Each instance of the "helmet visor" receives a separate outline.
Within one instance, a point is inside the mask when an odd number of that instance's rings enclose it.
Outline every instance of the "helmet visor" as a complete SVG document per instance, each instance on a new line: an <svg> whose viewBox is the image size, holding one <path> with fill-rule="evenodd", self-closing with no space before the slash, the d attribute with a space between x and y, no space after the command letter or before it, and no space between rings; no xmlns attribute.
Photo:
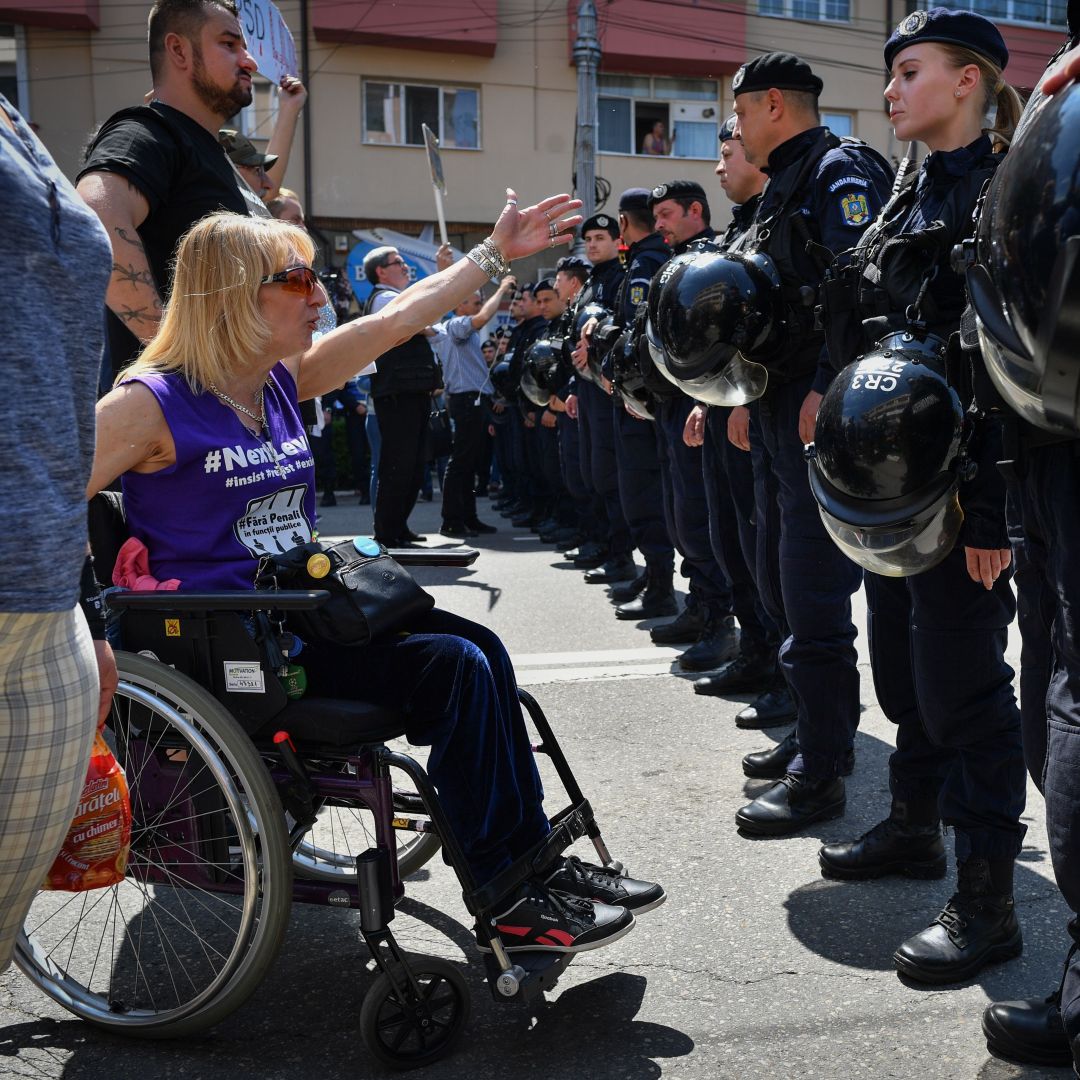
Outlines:
<svg viewBox="0 0 1080 1080"><path fill-rule="evenodd" d="M768 371L764 366L748 360L738 353L719 372L692 379L680 379L676 381L681 389L696 400L712 405L729 407L745 405L762 397L768 385Z"/></svg>
<svg viewBox="0 0 1080 1080"><path fill-rule="evenodd" d="M819 506L819 512L830 538L848 557L866 570L885 577L910 577L930 569L938 564L951 552L963 521L963 512L959 505L955 483L930 509L915 519L889 526L874 528L855 528L839 520Z"/></svg>
<svg viewBox="0 0 1080 1080"><path fill-rule="evenodd" d="M635 397L628 391L617 387L617 391L628 412L639 420L651 421L656 420L648 407L645 402Z"/></svg>
<svg viewBox="0 0 1080 1080"><path fill-rule="evenodd" d="M530 367L526 366L523 372L521 380L521 391L530 402L540 407L546 407L550 400L551 395L549 391L540 387Z"/></svg>

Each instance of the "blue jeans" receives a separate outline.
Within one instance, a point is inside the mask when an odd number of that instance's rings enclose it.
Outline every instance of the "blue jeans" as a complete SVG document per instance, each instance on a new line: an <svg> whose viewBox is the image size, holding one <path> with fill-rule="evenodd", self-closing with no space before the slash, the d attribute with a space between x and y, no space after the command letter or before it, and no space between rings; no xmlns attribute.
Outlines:
<svg viewBox="0 0 1080 1080"><path fill-rule="evenodd" d="M431 746L427 770L478 885L489 881L546 836L550 828L542 807L543 792L518 698L513 666L499 637L487 628L436 608L415 620L409 635L391 635L357 648L324 643L308 644L300 655L313 696L359 699L404 713L406 738L413 744Z"/></svg>
<svg viewBox="0 0 1080 1080"><path fill-rule="evenodd" d="M371 467L369 496L371 505L374 509L378 485L378 470L381 446L381 437L377 415L370 409L365 418L365 431L370 452Z"/></svg>

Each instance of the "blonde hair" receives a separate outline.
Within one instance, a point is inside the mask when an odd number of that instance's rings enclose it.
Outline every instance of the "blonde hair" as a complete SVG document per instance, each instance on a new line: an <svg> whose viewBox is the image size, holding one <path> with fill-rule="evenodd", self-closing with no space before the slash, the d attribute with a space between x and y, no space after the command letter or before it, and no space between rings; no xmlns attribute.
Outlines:
<svg viewBox="0 0 1080 1080"><path fill-rule="evenodd" d="M986 117L994 113L994 126L985 130L987 134L993 137L993 148L996 153L1007 150L1023 110L1023 102L1016 90L1004 81L1002 70L986 57L969 49L949 43L939 43L950 65L956 68L974 65L979 69L984 92L983 113Z"/></svg>
<svg viewBox="0 0 1080 1080"><path fill-rule="evenodd" d="M200 392L211 383L222 384L257 358L271 340L271 331L259 308L258 293L261 279L301 260L310 264L315 254L313 243L303 229L272 219L253 218L229 212L218 212L202 219L182 237L177 251L171 297L165 307L158 332L138 358L118 375L117 383L138 374L180 372L194 392Z"/></svg>

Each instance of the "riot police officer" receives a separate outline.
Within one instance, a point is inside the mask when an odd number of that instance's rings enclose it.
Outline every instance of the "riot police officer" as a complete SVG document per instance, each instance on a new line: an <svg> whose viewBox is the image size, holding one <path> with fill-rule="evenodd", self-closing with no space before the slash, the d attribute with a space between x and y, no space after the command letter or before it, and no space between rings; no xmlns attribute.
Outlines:
<svg viewBox="0 0 1080 1080"><path fill-rule="evenodd" d="M839 816L845 809L843 773L847 771L859 712L859 686L850 598L861 582L861 571L828 540L809 486L802 445L812 440L812 419L832 371L818 369L823 353L822 335L814 330L813 306L829 257L854 245L887 198L892 179L890 166L865 144L844 142L820 125L817 103L823 84L802 59L786 53L769 53L747 63L733 77L737 134L751 163L767 169L771 180L737 250L767 255L779 272L789 325L790 345L769 362L767 388L756 404L751 437L760 447L756 467L759 552L767 552L779 527L779 566L771 566L764 554L758 560L762 598L775 621L787 620L789 634L780 649L781 665L798 707L796 754L787 761L788 748L743 764L760 776L783 772L781 780L736 814L736 823L747 833L765 836L788 835L813 821Z"/></svg>
<svg viewBox="0 0 1080 1080"><path fill-rule="evenodd" d="M935 879L947 870L940 820L954 828L959 887L931 925L902 944L893 957L899 972L919 982L944 983L966 980L987 962L1018 956L1023 946L1012 897L1013 866L1026 828L1020 822L1026 787L1019 716L1004 650L1016 608L1007 570L1009 563L998 419L976 407L964 415L973 395L961 362L946 373L946 340L959 331L965 300L962 279L951 268L951 249L967 235L980 191L1001 160L982 126L988 103L997 104L997 129L1007 141L1018 116L1015 94L1001 79L1009 53L996 26L975 13L937 9L916 12L903 19L885 46L891 123L901 140L919 140L931 150L917 175L903 176L886 208L824 294L830 358L838 368L853 358L848 348L867 354L836 377L821 407L812 481L830 531L865 569L872 668L880 706L897 727L897 748L890 759L891 813L856 841L825 845L818 856L824 876L858 880L892 874Z"/></svg>
<svg viewBox="0 0 1080 1080"><path fill-rule="evenodd" d="M736 715L736 725L745 729L772 726L795 720L795 706L778 667L777 653L781 638L779 630L762 605L756 581L757 540L754 525L754 478L748 443L738 446L727 436L733 408L699 403L690 414L684 435L686 442L703 446L702 463L713 553L732 584L732 607L740 625L739 655L721 670L694 681L694 693L717 696L748 691L763 691L762 695ZM735 244L751 223L767 179L765 174L747 161L741 143L734 138L735 117L731 116L719 132L721 155L716 170L726 194L734 203L731 221L719 243L721 251ZM736 416L735 427L743 420ZM736 406L745 414L746 406Z"/></svg>
<svg viewBox="0 0 1080 1080"><path fill-rule="evenodd" d="M663 510L662 464L657 439L656 423L630 411L619 393L613 396L616 461L620 499L634 544L645 560L645 573L609 591L612 601L617 603L616 617L623 620L642 620L675 615L677 608L673 585L674 551ZM637 344L631 339L637 310L646 303L652 278L670 255L662 236L655 231L647 188L630 188L621 194L618 207L621 236L627 245L626 272L616 298L612 330L607 332L611 344L603 363L606 378L616 379L614 350L621 349L620 364L628 353L636 355Z"/></svg>
<svg viewBox="0 0 1080 1080"><path fill-rule="evenodd" d="M662 474L669 534L683 558L683 571L691 582L686 608L674 622L653 627L649 634L656 644L695 642L679 657L679 667L691 671L709 671L734 658L738 648L738 635L731 612L731 583L714 556L709 536L709 513L702 479L701 448L687 446L683 438L686 422L695 402L685 394L678 392L660 400L657 421L661 452L668 468ZM654 187L648 201L658 230L671 247L674 257L714 245L716 233L711 227L711 212L704 189L695 181L677 180ZM658 287L662 269L651 289Z"/></svg>
<svg viewBox="0 0 1080 1080"><path fill-rule="evenodd" d="M983 362L994 386L976 385L979 398L1000 398L1006 425L1005 460L1015 484L1009 506L1015 557L1023 639L1021 697L1027 765L1046 798L1046 824L1055 877L1073 915L1068 928L1073 941L1058 988L1045 999L997 1002L988 1007L982 1021L989 1048L998 1056L1026 1063L1080 1067L1080 870L1076 824L1080 817L1080 661L1073 613L1080 591L1075 555L1080 538L1080 417L1075 394L1077 359L1080 354L1074 328L1077 315L1075 251L1080 242L1078 164L1080 157L1080 3L1070 0L1068 12L1070 39L1050 63L1021 120L1008 155L987 192L979 216L975 249L977 263L967 273Z"/></svg>
<svg viewBox="0 0 1080 1080"><path fill-rule="evenodd" d="M632 579L636 574L630 530L621 506L615 451L614 417L609 387L597 367L595 355L590 367L589 351L596 348L578 337L574 344L579 428L584 448L581 458L587 481L603 502L607 533L605 538L607 553L602 565L585 571L585 581L592 584L612 584ZM582 223L580 234L592 267L587 286L577 301L578 312L591 305L593 315L613 312L625 274L618 247L620 232L617 220L609 214L597 213Z"/></svg>

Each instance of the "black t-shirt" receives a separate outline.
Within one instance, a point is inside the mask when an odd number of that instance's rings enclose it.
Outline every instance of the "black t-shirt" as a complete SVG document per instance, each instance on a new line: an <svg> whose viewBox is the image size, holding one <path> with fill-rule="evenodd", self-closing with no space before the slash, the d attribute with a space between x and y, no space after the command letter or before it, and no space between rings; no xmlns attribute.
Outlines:
<svg viewBox="0 0 1080 1080"><path fill-rule="evenodd" d="M179 239L194 223L219 208L247 215L248 208L232 165L214 135L180 111L156 101L148 105L125 109L113 115L102 127L90 147L80 178L90 172L108 172L122 176L137 188L149 202L149 216L137 230L162 299L169 295L172 277L171 265ZM141 349L140 343L110 311L108 317L110 355L114 373L131 361ZM122 260L123 242L118 249Z"/></svg>

